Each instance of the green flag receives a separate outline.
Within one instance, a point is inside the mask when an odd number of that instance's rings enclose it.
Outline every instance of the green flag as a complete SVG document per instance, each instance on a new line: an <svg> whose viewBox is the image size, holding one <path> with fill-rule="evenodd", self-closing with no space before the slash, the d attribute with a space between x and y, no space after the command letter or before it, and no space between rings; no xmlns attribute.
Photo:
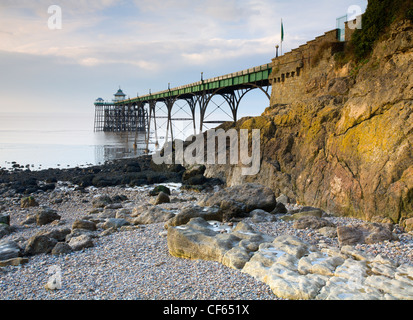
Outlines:
<svg viewBox="0 0 413 320"><path fill-rule="evenodd" d="M281 41L285 40L284 39L284 29L282 19L281 20Z"/></svg>

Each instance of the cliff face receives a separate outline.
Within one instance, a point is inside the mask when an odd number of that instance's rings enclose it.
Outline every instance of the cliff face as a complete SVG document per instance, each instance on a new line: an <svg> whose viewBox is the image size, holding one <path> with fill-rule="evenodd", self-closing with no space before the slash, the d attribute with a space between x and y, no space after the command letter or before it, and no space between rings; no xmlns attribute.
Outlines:
<svg viewBox="0 0 413 320"><path fill-rule="evenodd" d="M274 97L270 107L259 117L242 119L232 126L238 129L261 129L261 170L256 176L241 176L239 166L207 166L206 176L223 178L229 186L250 182L256 182L269 186L278 194L283 193L303 204L317 206L336 214L354 216L368 220L401 222L413 216L413 27L410 21L398 21L384 39L377 44L369 60L360 67L349 64L339 67L327 46L323 46L317 57L317 61L301 83L301 94L297 95L288 103L279 104ZM275 98L274 90L288 90L286 78L284 83L274 82L272 90ZM226 124L223 129L228 129L230 125Z"/></svg>

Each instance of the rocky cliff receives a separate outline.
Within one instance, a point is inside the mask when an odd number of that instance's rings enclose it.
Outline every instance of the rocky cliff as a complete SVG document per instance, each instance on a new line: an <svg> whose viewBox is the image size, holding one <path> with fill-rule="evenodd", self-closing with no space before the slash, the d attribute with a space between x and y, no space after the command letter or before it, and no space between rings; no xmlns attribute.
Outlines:
<svg viewBox="0 0 413 320"><path fill-rule="evenodd" d="M291 102L281 104L273 99L271 105L259 118L244 118L233 124L223 124L222 129L261 129L261 170L256 176L242 176L238 165L208 165L205 175L209 177L218 177L226 181L228 187L248 182L257 182L270 187L278 194L282 193L302 204L316 206L335 214L359 217L367 220L401 222L413 216L413 26L410 20L402 20L394 23L386 34L376 44L370 58L360 63L338 63L337 55L333 55L327 45L323 46L311 68L311 73L306 75L300 94L295 96ZM275 83L272 90L280 89Z"/></svg>

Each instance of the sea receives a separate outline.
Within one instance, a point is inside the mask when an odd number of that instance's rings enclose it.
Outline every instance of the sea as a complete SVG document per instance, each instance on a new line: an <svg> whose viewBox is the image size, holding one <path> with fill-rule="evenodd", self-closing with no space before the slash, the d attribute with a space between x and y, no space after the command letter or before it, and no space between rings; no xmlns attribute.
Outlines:
<svg viewBox="0 0 413 320"><path fill-rule="evenodd" d="M40 170L50 168L62 168L85 167L102 164L111 160L136 157L144 154L146 147L145 133L140 133L136 136L134 132L124 133L94 132L94 114L7 113L0 113L0 169L11 169L17 165L32 170ZM151 139L148 147L151 153L155 150L155 143ZM137 148L133 148L136 141Z"/></svg>

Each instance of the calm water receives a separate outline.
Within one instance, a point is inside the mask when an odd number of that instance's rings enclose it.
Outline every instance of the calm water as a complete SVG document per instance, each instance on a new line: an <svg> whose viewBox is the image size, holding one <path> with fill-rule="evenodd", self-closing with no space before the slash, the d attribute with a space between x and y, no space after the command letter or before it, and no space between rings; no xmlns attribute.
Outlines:
<svg viewBox="0 0 413 320"><path fill-rule="evenodd" d="M93 115L24 114L0 113L0 168L11 168L13 161L23 166L30 165L31 170L50 168L62 168L93 165L103 163L109 160L131 157L135 157L142 154L145 147L145 138L142 134L138 136L138 148L134 150L135 133L113 133L93 132ZM155 148L151 144L150 149Z"/></svg>

